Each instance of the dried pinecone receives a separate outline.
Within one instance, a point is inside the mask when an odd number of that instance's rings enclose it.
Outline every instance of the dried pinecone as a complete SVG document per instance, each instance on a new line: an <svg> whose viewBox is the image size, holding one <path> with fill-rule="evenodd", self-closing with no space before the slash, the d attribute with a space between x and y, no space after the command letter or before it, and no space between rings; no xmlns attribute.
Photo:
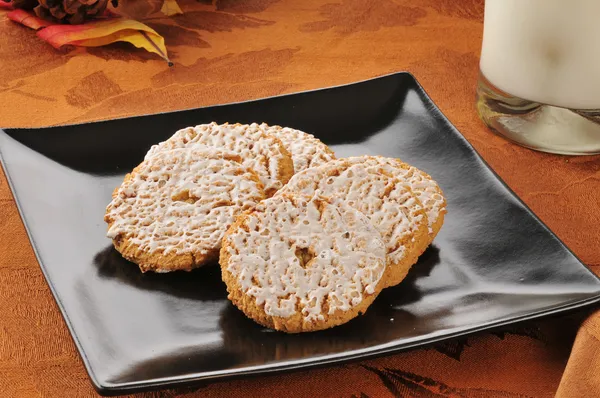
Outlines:
<svg viewBox="0 0 600 398"><path fill-rule="evenodd" d="M34 9L38 4L38 0L13 0L11 5L15 8L21 9L30 10Z"/></svg>
<svg viewBox="0 0 600 398"><path fill-rule="evenodd" d="M102 14L105 10L109 0L38 0L39 5L34 8L34 11L38 17L55 22L74 24L79 24Z"/></svg>
<svg viewBox="0 0 600 398"><path fill-rule="evenodd" d="M13 0L11 5L15 8L29 10L33 10L38 17L53 22L60 23L79 24L103 14L106 9L109 0ZM115 8L118 4L118 0L110 0Z"/></svg>

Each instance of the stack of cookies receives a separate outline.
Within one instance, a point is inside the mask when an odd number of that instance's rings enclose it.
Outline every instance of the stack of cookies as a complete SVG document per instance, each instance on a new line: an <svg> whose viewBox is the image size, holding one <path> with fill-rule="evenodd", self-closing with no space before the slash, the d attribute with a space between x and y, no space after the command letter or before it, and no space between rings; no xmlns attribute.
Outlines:
<svg viewBox="0 0 600 398"><path fill-rule="evenodd" d="M218 261L232 302L249 317L264 326L291 333L320 330L342 324L366 311L382 289L399 284L442 227L447 204L437 183L423 172L396 159L372 156L337 159L327 146L312 135L294 129L275 126L210 123L177 131L171 138L151 148L142 163L126 176L122 185L115 190L105 215L109 237L122 255L139 266L142 271L167 272L177 270L188 270Z"/></svg>

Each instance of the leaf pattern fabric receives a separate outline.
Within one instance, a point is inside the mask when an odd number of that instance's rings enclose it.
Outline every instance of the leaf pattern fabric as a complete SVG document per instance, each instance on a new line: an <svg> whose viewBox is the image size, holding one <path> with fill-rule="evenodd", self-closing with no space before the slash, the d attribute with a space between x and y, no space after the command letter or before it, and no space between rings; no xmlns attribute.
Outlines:
<svg viewBox="0 0 600 398"><path fill-rule="evenodd" d="M36 32L4 18L0 22L0 99L0 125L4 127L42 126L93 121L245 100L349 83L402 70L411 71L447 116L516 193L593 271L600 274L600 203L589 192L600 192L600 157L565 158L533 152L511 144L490 133L477 118L474 101L482 32L483 0L177 0L184 13L166 17L161 11L161 0L123 0L119 9L128 18L140 20L164 37L173 68L158 57L125 42L92 48L62 48L59 52L36 37ZM426 348L370 360L306 371L210 384L202 387L140 394L135 397L363 397L600 397L600 314L592 314L584 323L582 314L456 339ZM76 350L37 263L4 175L0 175L0 390L5 397L86 397L95 395Z"/></svg>

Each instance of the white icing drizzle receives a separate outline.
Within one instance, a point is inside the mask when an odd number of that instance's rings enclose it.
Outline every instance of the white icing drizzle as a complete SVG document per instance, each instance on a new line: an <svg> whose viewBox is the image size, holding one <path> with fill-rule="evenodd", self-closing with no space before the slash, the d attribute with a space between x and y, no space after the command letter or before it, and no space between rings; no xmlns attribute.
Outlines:
<svg viewBox="0 0 600 398"><path fill-rule="evenodd" d="M264 201L248 216L243 225L225 236L230 256L227 268L237 280L243 292L255 298L257 305L264 306L265 313L271 316L289 317L300 311L305 321L324 320L324 303L328 305L328 315L338 310L346 311L362 302L365 295L374 294L385 270L386 256L384 245L379 234L362 214L339 201L332 201L319 196L313 198L279 195ZM309 258L300 261L301 252L308 253Z"/></svg>
<svg viewBox="0 0 600 398"><path fill-rule="evenodd" d="M320 191L324 196L333 196L338 197L360 212L366 215L382 236L386 246L390 262L396 264L401 262L407 253L405 245L412 240L420 226L426 223L422 206L409 189L397 179L390 177L379 172L380 167L356 162L349 162L344 159L338 159L321 166L308 169L295 175L278 194L291 193L313 196L316 191Z"/></svg>
<svg viewBox="0 0 600 398"><path fill-rule="evenodd" d="M447 212L446 207L446 201L439 186L429 175L417 168L404 163L398 159L375 156L366 156L362 157L352 157L345 159L349 162L354 163L364 163L370 165L379 166L386 172L400 179L405 182L422 204L427 214L428 221L429 233L433 233L432 225L436 223L441 216Z"/></svg>
<svg viewBox="0 0 600 398"><path fill-rule="evenodd" d="M158 152L150 156L127 177L108 206L105 220L110 224L107 236L112 239L119 237L126 238L142 250L151 253L194 253L205 254L220 248L223 234L233 222L235 216L244 210L253 208L264 196L263 187L256 174L232 159L239 160L239 156L208 148L195 147Z"/></svg>
<svg viewBox="0 0 600 398"><path fill-rule="evenodd" d="M295 172L297 173L311 167L316 167L335 159L335 156L328 146L312 135L298 130L287 127L275 126L269 126L264 123L260 125L265 131L276 136L292 156Z"/></svg>
<svg viewBox="0 0 600 398"><path fill-rule="evenodd" d="M214 122L209 124L204 124L179 130L167 140L151 147L146 157L151 156L159 151L177 148L192 147L196 145L201 145L235 152L241 156L243 164L256 172L259 176L264 186L266 191L277 190L284 186L280 180L280 163L285 154L281 152L281 142L267 133L256 123L250 125L234 124L227 123L219 125Z"/></svg>

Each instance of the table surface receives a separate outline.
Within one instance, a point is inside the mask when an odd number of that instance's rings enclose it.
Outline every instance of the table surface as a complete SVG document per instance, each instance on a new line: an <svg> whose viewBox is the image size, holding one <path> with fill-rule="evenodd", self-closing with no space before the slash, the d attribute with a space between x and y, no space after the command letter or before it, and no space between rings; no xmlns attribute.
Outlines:
<svg viewBox="0 0 600 398"><path fill-rule="evenodd" d="M143 20L164 36L174 67L152 55L124 44L99 48L55 50L37 38L35 32L4 19L0 23L0 125L7 127L41 126L98 120L173 110L263 97L347 83L404 70L412 72L435 102L492 167L525 202L595 273L600 274L600 157L564 157L533 152L510 143L490 133L478 118L473 105L482 32L483 0L180 0L185 15L168 18L160 15L158 0L121 0L123 12ZM501 333L482 334L424 349L368 361L310 371L213 384L196 389L140 394L145 397L162 396L208 397L284 395L288 397L327 396L364 397L406 396L539 397L600 396L600 314L578 315L520 325ZM0 178L0 389L6 397L81 397L96 396L35 258L4 174Z"/></svg>

